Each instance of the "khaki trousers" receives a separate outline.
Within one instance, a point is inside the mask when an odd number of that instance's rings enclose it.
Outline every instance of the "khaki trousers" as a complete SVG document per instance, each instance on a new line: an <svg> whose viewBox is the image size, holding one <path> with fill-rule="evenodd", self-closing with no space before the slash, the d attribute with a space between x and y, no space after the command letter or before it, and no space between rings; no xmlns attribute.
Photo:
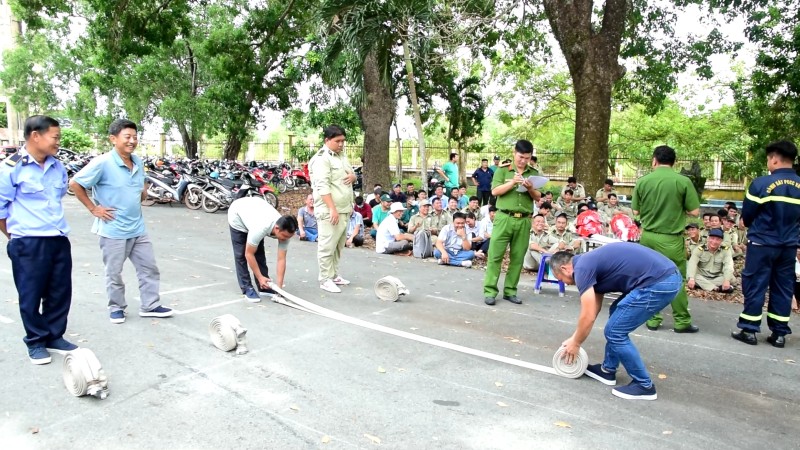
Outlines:
<svg viewBox="0 0 800 450"><path fill-rule="evenodd" d="M339 222L335 225L330 224L330 214L326 212L316 217L319 231L318 242L319 278L320 283L324 282L329 279L335 279L339 274L339 264L342 250L346 241L346 232L348 223L350 216L350 212L344 213L339 213Z"/></svg>

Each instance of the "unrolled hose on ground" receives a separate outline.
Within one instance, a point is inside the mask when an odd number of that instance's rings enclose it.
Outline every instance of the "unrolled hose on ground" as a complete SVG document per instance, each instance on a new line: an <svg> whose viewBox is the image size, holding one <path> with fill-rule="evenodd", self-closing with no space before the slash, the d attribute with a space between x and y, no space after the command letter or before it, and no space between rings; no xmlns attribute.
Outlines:
<svg viewBox="0 0 800 450"><path fill-rule="evenodd" d="M219 349L226 352L236 349L236 355L244 354L248 352L245 337L247 331L236 317L230 314L226 314L215 318L209 323L209 332L213 345Z"/></svg>
<svg viewBox="0 0 800 450"><path fill-rule="evenodd" d="M557 375L569 378L578 378L582 376L588 367L588 356L584 349L580 347L578 356L575 359L572 364L566 364L562 358L564 349L564 347L560 347L553 356L553 367Z"/></svg>
<svg viewBox="0 0 800 450"><path fill-rule="evenodd" d="M270 287L280 294L273 299L274 301L296 309L369 329L439 347L457 351L463 353L546 373L556 375L563 373L572 373L574 378L575 371L564 371L560 373L553 367L536 364L483 351L407 332L376 324L352 317L324 308L293 295L281 289L275 283L270 283ZM581 361L588 361L585 352L581 349Z"/></svg>
<svg viewBox="0 0 800 450"><path fill-rule="evenodd" d="M64 360L62 370L63 380L68 391L73 395L77 397L88 395L93 396L97 398L104 399L108 396L108 381L99 361L93 352L86 348L79 348L66 354Z"/></svg>
<svg viewBox="0 0 800 450"><path fill-rule="evenodd" d="M410 292L402 282L397 278L393 276L386 276L376 281L374 288L374 292L378 298L384 301L391 301L393 302L399 300L400 296L409 294Z"/></svg>

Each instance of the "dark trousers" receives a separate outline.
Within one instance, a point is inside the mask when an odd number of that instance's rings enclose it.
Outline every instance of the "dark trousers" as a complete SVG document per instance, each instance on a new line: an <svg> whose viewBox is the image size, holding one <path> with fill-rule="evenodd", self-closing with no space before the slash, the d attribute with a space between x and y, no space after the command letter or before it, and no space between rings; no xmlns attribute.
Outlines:
<svg viewBox="0 0 800 450"><path fill-rule="evenodd" d="M245 255L247 243L247 233L239 231L229 226L231 236L237 279L242 293L246 293L247 289L252 289L253 285L251 276ZM264 276L269 277L265 254L264 243L263 238L259 243L255 255L256 261L261 272ZM259 291L268 291L259 287Z"/></svg>
<svg viewBox="0 0 800 450"><path fill-rule="evenodd" d="M71 247L68 237L25 237L11 239L7 246L7 252L12 264L12 271L19 298L19 306L21 318L26 334L24 341L29 348L43 347L53 340L61 338L66 331L68 315L71 304L72 288L71 274L72 270Z"/></svg>
<svg viewBox="0 0 800 450"><path fill-rule="evenodd" d="M473 241L471 250L476 251L481 251L485 254L487 254L489 247L490 239L486 239L480 242L474 242Z"/></svg>
<svg viewBox="0 0 800 450"><path fill-rule="evenodd" d="M489 203L491 196L491 191L479 191L481 190L477 191L477 198L478 196L480 206L483 206Z"/></svg>
<svg viewBox="0 0 800 450"><path fill-rule="evenodd" d="M747 247L747 255L742 273L742 286L744 297L744 309L740 315L737 326L745 331L760 332L760 327L767 288L770 294L767 312L767 324L770 330L776 334L781 335L792 334L788 324L791 313L791 302L794 286L794 269L796 254L795 246L783 247L776 247L757 245L749 243Z"/></svg>

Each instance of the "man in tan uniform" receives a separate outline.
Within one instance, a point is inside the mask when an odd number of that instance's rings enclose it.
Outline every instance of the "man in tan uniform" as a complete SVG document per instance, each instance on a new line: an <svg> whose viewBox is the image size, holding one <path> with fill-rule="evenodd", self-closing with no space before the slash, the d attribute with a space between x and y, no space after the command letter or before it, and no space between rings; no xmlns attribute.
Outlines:
<svg viewBox="0 0 800 450"><path fill-rule="evenodd" d="M695 248L687 266L687 287L692 290L697 288L708 291L719 291L725 293L733 292L731 281L734 275L732 253L730 249L723 244L723 232L718 229L711 229L706 244Z"/></svg>
<svg viewBox="0 0 800 450"><path fill-rule="evenodd" d="M324 128L324 145L311 159L308 166L313 190L315 215L319 232L318 241L319 280L321 289L333 293L341 292L339 286L351 284L339 275L339 264L341 253L346 241L346 231L354 201L353 184L357 178L349 162L342 152L346 136L344 130L335 124Z"/></svg>
<svg viewBox="0 0 800 450"><path fill-rule="evenodd" d="M552 247L557 244L557 240L550 235L547 231L547 227L545 219L541 214L536 214L533 219L533 226L530 238L529 249L525 256L523 263L523 269L538 271L543 253L549 252Z"/></svg>

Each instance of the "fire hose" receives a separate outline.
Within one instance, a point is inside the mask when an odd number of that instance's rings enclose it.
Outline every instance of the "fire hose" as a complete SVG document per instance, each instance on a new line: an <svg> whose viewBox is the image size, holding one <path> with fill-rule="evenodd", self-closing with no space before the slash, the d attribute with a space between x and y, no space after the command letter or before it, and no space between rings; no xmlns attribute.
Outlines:
<svg viewBox="0 0 800 450"><path fill-rule="evenodd" d="M98 359L92 351L86 348L79 348L66 354L64 360L62 372L64 382L67 389L71 394L77 397L88 395L101 399L105 399L109 395L107 378Z"/></svg>
<svg viewBox="0 0 800 450"><path fill-rule="evenodd" d="M281 296L274 296L273 301L293 308L350 324L411 340L455 351L541 372L572 378L578 378L584 373L588 364L588 358L585 351L581 348L580 354L571 365L566 365L561 358L561 353L564 349L559 349L553 357L553 367L532 363L439 340L369 322L339 313L322 307L293 295L281 289L275 283L270 283L270 287L276 291Z"/></svg>
<svg viewBox="0 0 800 450"><path fill-rule="evenodd" d="M212 342L214 346L223 351L228 352L235 349L237 355L246 354L248 351L246 343L246 337L247 329L243 327L237 318L230 314L227 314L214 318L209 325L209 331Z"/></svg>
<svg viewBox="0 0 800 450"><path fill-rule="evenodd" d="M410 292L402 282L397 278L393 276L386 276L375 282L374 291L378 298L384 301L390 301L394 302L399 300L400 296L409 294Z"/></svg>

